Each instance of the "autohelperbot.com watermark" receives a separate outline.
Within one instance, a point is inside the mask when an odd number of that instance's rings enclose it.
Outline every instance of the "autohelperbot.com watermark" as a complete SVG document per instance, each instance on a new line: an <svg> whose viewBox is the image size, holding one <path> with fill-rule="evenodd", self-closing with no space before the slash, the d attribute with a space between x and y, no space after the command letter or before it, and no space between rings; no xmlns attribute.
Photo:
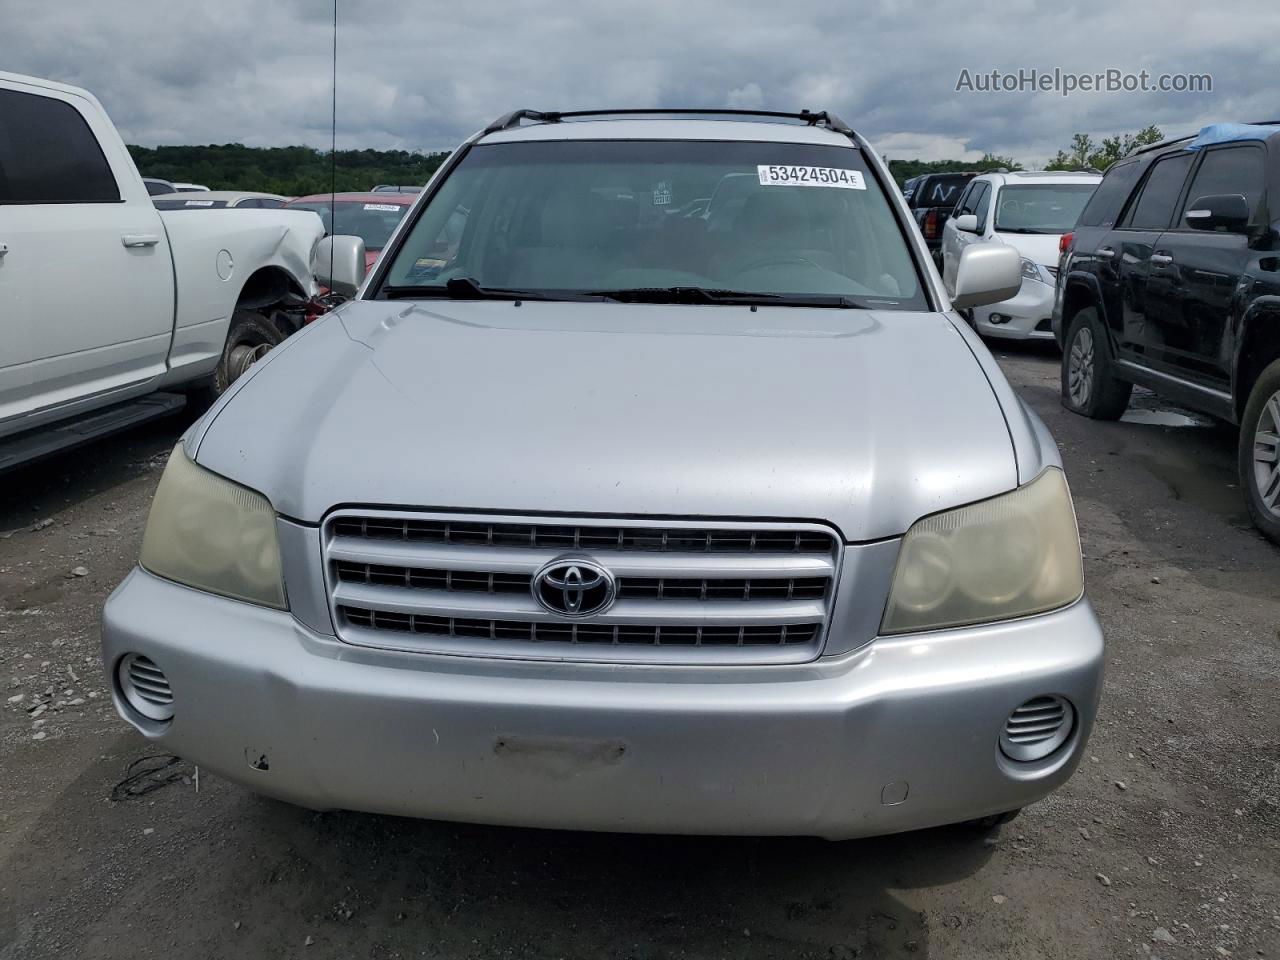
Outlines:
<svg viewBox="0 0 1280 960"><path fill-rule="evenodd" d="M1066 97L1078 92L1127 93L1160 92L1185 93L1212 92L1213 76L1206 73L1153 73L1147 70L1134 72L1113 68L1087 74L1055 69L1023 68L1010 71L997 70L979 71L962 68L955 84L955 92L1003 93L1050 92Z"/></svg>

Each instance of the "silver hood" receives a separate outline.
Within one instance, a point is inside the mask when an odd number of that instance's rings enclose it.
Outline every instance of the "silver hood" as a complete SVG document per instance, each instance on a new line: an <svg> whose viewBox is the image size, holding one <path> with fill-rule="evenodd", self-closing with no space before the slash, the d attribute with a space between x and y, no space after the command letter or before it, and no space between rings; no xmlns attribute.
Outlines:
<svg viewBox="0 0 1280 960"><path fill-rule="evenodd" d="M500 512L818 520L832 523L852 542L900 535L920 516L1006 491L1018 484L1012 440L991 385L961 333L941 314L857 310L533 302L353 302L277 349L192 435L198 463L265 494L281 514L314 524L336 505L379 505Z"/></svg>

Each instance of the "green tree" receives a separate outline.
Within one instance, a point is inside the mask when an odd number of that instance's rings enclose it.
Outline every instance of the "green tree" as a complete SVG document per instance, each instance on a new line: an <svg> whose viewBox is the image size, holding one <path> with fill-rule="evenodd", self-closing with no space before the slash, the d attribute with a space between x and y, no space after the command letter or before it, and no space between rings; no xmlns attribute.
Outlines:
<svg viewBox="0 0 1280 960"><path fill-rule="evenodd" d="M292 196L329 192L332 183L338 191L364 191L379 183L403 185L423 185L449 154L412 152L403 150L341 150L335 155L303 146L257 148L234 144L192 146L128 147L142 175L164 179L200 183L215 189L260 191Z"/></svg>
<svg viewBox="0 0 1280 960"><path fill-rule="evenodd" d="M1112 137L1106 137L1097 145L1088 134L1074 133L1069 150L1059 150L1055 157L1047 164L1045 169L1062 171L1083 168L1092 168L1105 171L1109 166L1140 147L1159 142L1165 137L1158 127L1150 125L1134 134L1117 134Z"/></svg>

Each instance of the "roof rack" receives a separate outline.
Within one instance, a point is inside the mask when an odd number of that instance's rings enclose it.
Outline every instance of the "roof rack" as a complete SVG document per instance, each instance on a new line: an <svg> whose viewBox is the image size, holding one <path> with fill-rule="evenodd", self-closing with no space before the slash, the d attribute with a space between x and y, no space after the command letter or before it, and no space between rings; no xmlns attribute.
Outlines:
<svg viewBox="0 0 1280 960"><path fill-rule="evenodd" d="M542 111L527 109L517 110L502 116L484 129L486 135L518 126L522 120L545 123L557 123L562 120L589 117L650 115L655 116L673 115L678 116L729 116L764 117L797 120L813 126L821 126L853 139L855 135L852 129L839 118L830 112L802 110L798 113L740 109L697 109L687 108L665 109L661 108L645 109L632 109L562 111Z"/></svg>
<svg viewBox="0 0 1280 960"><path fill-rule="evenodd" d="M1171 138L1152 144L1141 147L1126 155L1131 157L1166 148L1183 141L1194 139L1199 133L1179 136Z"/></svg>

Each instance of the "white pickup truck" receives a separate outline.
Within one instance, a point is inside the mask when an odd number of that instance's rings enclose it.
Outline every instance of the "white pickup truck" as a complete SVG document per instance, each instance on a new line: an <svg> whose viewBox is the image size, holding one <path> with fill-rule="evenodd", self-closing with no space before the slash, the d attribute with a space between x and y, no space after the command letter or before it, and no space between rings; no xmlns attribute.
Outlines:
<svg viewBox="0 0 1280 960"><path fill-rule="evenodd" d="M157 211L121 138L100 103L87 91L57 83L0 72L0 470L169 412L185 402L180 392L197 388L216 395L265 352L295 330L303 318L300 308L317 292L312 266L324 227L314 212L273 210Z"/></svg>

